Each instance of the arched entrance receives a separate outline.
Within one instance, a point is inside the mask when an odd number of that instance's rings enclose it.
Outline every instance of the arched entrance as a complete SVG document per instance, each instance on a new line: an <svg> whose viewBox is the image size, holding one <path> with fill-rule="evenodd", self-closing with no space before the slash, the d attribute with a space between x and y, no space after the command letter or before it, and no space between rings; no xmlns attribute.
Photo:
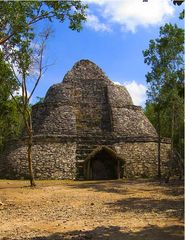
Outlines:
<svg viewBox="0 0 185 240"><path fill-rule="evenodd" d="M111 149L107 147L103 146L104 147L100 147L93 151L86 159L84 165L84 174L86 179L98 180L109 179L116 179L120 178L120 159L115 152Z"/></svg>

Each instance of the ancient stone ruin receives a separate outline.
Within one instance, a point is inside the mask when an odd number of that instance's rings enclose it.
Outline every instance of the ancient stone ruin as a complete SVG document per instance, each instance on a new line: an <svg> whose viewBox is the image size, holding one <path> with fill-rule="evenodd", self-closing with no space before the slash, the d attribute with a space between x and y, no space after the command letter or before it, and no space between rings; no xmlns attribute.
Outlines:
<svg viewBox="0 0 185 240"><path fill-rule="evenodd" d="M157 175L157 135L156 131L144 114L141 107L133 105L132 99L124 86L117 85L110 81L100 68L95 64L88 60L80 60L73 67L65 76L62 83L51 86L46 95L43 103L39 103L33 106L32 114L33 118L34 141L33 146L33 165L35 177L41 179L116 179L122 177L144 177ZM12 178L28 177L28 170L26 156L26 135L19 140L10 143L1 157L1 177ZM164 170L165 164L169 157L170 142L163 139L161 145L161 169Z"/></svg>

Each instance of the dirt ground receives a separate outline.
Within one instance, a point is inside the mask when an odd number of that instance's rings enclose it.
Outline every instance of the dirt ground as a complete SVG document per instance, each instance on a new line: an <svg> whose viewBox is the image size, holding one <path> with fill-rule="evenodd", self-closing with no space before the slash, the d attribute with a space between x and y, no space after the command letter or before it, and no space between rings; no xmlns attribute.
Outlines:
<svg viewBox="0 0 185 240"><path fill-rule="evenodd" d="M137 180L130 181L126 180L86 182L82 181L38 181L35 189L30 188L28 182L24 181L20 181L0 180L0 240L18 239L41 240L83 240L87 239L94 240L102 239L121 240L183 240L183 184L172 182L168 184L145 180Z"/></svg>

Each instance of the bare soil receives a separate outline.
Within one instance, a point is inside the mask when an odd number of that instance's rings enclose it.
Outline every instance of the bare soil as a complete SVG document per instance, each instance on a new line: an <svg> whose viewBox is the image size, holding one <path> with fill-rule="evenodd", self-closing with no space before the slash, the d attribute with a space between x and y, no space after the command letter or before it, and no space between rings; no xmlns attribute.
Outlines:
<svg viewBox="0 0 185 240"><path fill-rule="evenodd" d="M0 180L0 240L18 240L22 239L37 240L86 240L84 239L97 240L101 239L110 240L183 240L183 184L172 182L168 184L160 183L156 181L140 180L92 181L88 182L80 181L37 181L37 188L29 188L29 182L23 181L18 181Z"/></svg>

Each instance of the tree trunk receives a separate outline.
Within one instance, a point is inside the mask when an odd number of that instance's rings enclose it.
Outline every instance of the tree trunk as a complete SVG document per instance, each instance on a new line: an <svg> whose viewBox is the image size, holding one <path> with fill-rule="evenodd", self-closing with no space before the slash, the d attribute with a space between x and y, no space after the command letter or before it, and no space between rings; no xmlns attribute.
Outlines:
<svg viewBox="0 0 185 240"><path fill-rule="evenodd" d="M172 108L172 118L171 133L171 162L173 162L174 148L174 128L175 118L174 120L175 116L175 108L174 103L173 101Z"/></svg>
<svg viewBox="0 0 185 240"><path fill-rule="evenodd" d="M173 165L174 155L174 126L175 120L174 122L175 114L175 109L174 102L173 100L172 107L172 112L171 127L171 152L170 161L171 163L169 167L170 168L169 171L169 178L174 174L172 170L174 163Z"/></svg>
<svg viewBox="0 0 185 240"><path fill-rule="evenodd" d="M160 116L160 110L157 111L158 126L158 177L161 178L161 131Z"/></svg>
<svg viewBox="0 0 185 240"><path fill-rule="evenodd" d="M28 109L28 116L29 114L28 121L28 125L27 125L29 129L27 129L28 131L28 147L27 151L29 172L30 183L31 187L32 187L36 186L34 178L34 176L32 162L32 141L33 137L32 126L32 122L31 115Z"/></svg>

